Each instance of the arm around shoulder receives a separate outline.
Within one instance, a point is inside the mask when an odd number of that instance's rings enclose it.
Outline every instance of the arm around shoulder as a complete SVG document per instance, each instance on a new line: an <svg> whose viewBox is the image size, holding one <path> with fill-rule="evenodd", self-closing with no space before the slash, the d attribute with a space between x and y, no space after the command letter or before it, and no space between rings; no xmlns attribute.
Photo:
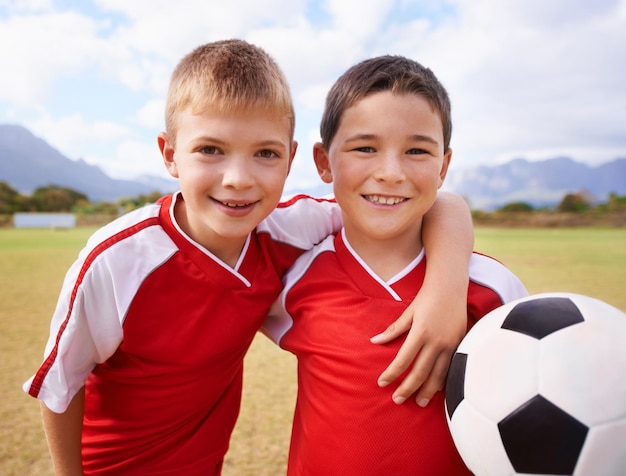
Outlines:
<svg viewBox="0 0 626 476"><path fill-rule="evenodd" d="M257 228L260 232L268 232L274 239L297 247L304 250L308 250L322 241L328 236L339 231L343 224L341 210L333 198L329 197L323 198L315 198L307 195L299 194L281 202L278 206Z"/></svg>
<svg viewBox="0 0 626 476"><path fill-rule="evenodd" d="M439 192L435 203L424 217L424 224L422 228L422 238L427 255L428 266L425 284L430 284L434 286L441 286L440 292L449 294L456 298L465 305L467 289L469 278L469 263L474 245L474 231L471 214L469 207L463 198L451 192Z"/></svg>

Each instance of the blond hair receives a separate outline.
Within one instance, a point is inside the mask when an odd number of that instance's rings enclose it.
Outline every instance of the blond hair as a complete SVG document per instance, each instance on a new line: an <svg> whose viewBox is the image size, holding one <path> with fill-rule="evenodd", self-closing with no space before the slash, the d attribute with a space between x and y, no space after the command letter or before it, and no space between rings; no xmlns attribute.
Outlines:
<svg viewBox="0 0 626 476"><path fill-rule="evenodd" d="M193 114L201 113L209 107L214 108L221 112L261 110L289 120L290 128L290 135L293 136L295 125L295 115L290 91L287 81L277 63L262 49L242 40L232 39L209 43L196 48L181 60L171 75L166 104L165 117L166 131L171 140L175 141L179 114L190 107Z"/></svg>

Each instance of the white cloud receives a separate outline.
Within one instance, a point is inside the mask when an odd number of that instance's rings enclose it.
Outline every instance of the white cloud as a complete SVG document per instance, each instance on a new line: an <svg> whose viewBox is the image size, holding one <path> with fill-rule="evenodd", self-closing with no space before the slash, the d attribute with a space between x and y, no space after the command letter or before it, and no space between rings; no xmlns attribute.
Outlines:
<svg viewBox="0 0 626 476"><path fill-rule="evenodd" d="M27 12L47 10L51 10L53 6L52 0L0 0L0 6L8 9L14 12Z"/></svg>
<svg viewBox="0 0 626 476"><path fill-rule="evenodd" d="M328 82L314 84L305 89L299 91L298 95L294 95L294 100L304 108L315 112L319 112L320 116L323 109L326 96L333 83L332 81L326 81Z"/></svg>
<svg viewBox="0 0 626 476"><path fill-rule="evenodd" d="M612 159L616 148L626 149L623 125L626 121L626 96L622 85L626 83L626 65L615 59L626 55L626 23L623 13L624 3L604 1L597 7L584 2L502 1L457 1L458 17L446 21L433 31L427 31L417 42L411 42L408 33L403 39L413 50L415 59L424 58L442 80L451 94L455 124L452 143L455 150L455 165L472 161L490 162L495 156L510 156L513 150L521 156L542 156L549 150L566 150L575 158L584 160L590 147L597 151L605 143L606 160Z"/></svg>
<svg viewBox="0 0 626 476"><path fill-rule="evenodd" d="M58 77L81 73L97 56L98 49L94 40L98 26L97 21L72 12L37 15L17 15L0 21L0 44L5 45L0 51L0 62L2 69L0 76L0 99L25 107L32 107L46 99Z"/></svg>
<svg viewBox="0 0 626 476"><path fill-rule="evenodd" d="M161 98L153 99L147 102L137 113L135 119L137 123L145 127L146 127L161 131L164 127L164 122L165 100Z"/></svg>
<svg viewBox="0 0 626 476"><path fill-rule="evenodd" d="M0 1L0 44L10 46L0 49L0 100L5 117L31 128L68 156L84 158L120 175L162 169L153 137L163 126L163 108L169 74L181 57L200 44L227 37L242 37L266 49L279 62L291 84L297 113L297 138L301 145L289 183L319 183L313 167L310 148L318 136L318 127L326 91L343 71L359 60L378 54L405 54L432 68L451 93L454 118L453 147L455 151L454 167L514 156L545 158L546 154L566 153L580 160L609 159L626 155L626 67L621 59L626 57L626 0L549 0L450 0L434 3L427 0L407 0L358 2L354 0L297 1L283 0L234 0L218 5L204 0L156 1L102 0L73 10L56 11L48 0ZM125 111L118 118L90 108L90 97L75 97L76 110L56 110L54 103L67 105L56 89L65 79L92 78L112 89L106 91L113 103L134 93L142 101L136 112ZM153 129L144 144L139 142L146 128Z"/></svg>
<svg viewBox="0 0 626 476"><path fill-rule="evenodd" d="M181 0L174 2L167 0L159 0L148 2L130 2L126 0L98 0L98 5L104 10L120 12L128 18L127 24L117 30L115 36L138 52L166 58L173 63L197 45L223 38L244 37L250 29L264 25L290 24L294 14L302 9L304 5L303 1L269 0L261 2L254 0L223 2L219 5L201 0Z"/></svg>
<svg viewBox="0 0 626 476"><path fill-rule="evenodd" d="M394 2L387 0L369 0L365 2L361 0L326 0L326 6L332 17L333 29L344 31L359 40L367 40L378 32L385 21L388 14L394 5Z"/></svg>
<svg viewBox="0 0 626 476"><path fill-rule="evenodd" d="M26 125L31 131L72 159L85 158L81 151L91 148L95 144L107 146L131 135L132 131L127 127L116 122L98 120L90 122L85 120L80 112L69 116L57 117L44 116Z"/></svg>
<svg viewBox="0 0 626 476"><path fill-rule="evenodd" d="M100 156L93 154L89 155L84 159L89 163L98 165L110 176L114 178L127 179L143 175L150 175L162 177L169 177L165 168L157 146L156 139L152 143L133 140L116 141L111 155L107 156Z"/></svg>

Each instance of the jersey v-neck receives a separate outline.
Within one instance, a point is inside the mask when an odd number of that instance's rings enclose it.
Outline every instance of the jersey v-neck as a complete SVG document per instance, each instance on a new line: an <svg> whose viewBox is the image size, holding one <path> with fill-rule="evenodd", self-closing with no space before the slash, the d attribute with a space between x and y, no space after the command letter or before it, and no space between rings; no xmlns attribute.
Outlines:
<svg viewBox="0 0 626 476"><path fill-rule="evenodd" d="M413 300L424 278L425 272L425 255L424 250L402 270L389 280L385 281L377 275L350 245L343 229L335 238L335 248L337 259L348 276L363 293L371 297L386 298L390 296L397 301Z"/></svg>
<svg viewBox="0 0 626 476"><path fill-rule="evenodd" d="M182 253L200 269L211 280L225 288L232 288L250 287L259 258L259 251L255 241L249 234L235 268L230 267L215 255L188 236L177 223L174 214L174 208L177 201L183 199L179 191L167 197L163 200L160 215L161 225L168 235L176 244Z"/></svg>

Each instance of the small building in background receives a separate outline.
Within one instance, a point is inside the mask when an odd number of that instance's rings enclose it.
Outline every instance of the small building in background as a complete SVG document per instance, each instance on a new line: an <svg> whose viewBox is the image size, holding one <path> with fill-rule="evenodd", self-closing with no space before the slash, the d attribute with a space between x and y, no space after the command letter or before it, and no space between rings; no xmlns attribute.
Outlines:
<svg viewBox="0 0 626 476"><path fill-rule="evenodd" d="M14 213L14 228L48 228L52 229L67 228L76 228L76 218L74 214L68 213L31 213Z"/></svg>

